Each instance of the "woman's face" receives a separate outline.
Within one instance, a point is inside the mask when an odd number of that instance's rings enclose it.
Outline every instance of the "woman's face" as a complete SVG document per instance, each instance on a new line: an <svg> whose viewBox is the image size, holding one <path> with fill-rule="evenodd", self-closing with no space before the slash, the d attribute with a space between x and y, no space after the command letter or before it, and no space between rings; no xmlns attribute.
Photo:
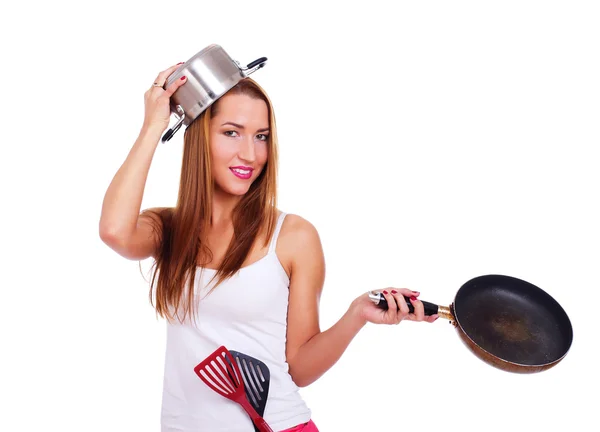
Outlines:
<svg viewBox="0 0 600 432"><path fill-rule="evenodd" d="M269 118L267 105L262 99L256 99L240 94L231 94L222 97L219 101L216 115L210 120L211 165L216 188L232 195L244 195L262 171L267 161L268 151Z"/></svg>

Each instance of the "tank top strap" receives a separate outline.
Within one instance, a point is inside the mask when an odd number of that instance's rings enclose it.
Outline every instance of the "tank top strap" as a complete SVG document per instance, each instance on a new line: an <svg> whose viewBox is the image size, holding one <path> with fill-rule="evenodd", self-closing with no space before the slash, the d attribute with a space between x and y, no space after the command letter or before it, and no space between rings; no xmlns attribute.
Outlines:
<svg viewBox="0 0 600 432"><path fill-rule="evenodd" d="M287 214L283 212L281 212L280 217L279 215L278 220L270 242L269 249L269 253L273 252L275 250L277 242L278 237L284 220Z"/></svg>

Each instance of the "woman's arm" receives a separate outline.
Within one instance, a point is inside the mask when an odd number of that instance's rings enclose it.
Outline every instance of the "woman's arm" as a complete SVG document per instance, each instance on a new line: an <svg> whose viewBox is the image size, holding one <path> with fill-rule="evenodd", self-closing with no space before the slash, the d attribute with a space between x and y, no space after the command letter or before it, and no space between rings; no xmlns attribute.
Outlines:
<svg viewBox="0 0 600 432"><path fill-rule="evenodd" d="M113 178L105 194L99 225L99 235L106 244L125 258L138 260L147 258L155 253L160 233L156 232L154 222L161 222L152 219L151 215L139 215L145 186L152 159L162 134L168 125L170 114L169 102L171 95L186 81L178 80L165 90L159 87L151 87L145 94L145 115L144 122L139 135L125 160ZM178 67L175 65L159 74L155 81L160 84L164 83L169 75Z"/></svg>
<svg viewBox="0 0 600 432"><path fill-rule="evenodd" d="M152 158L161 135L162 130L149 128L142 130L126 159L115 175L108 188L104 198L99 226L99 233L103 242L125 258L138 260L147 258L154 253L157 242L157 235L153 232L150 220L139 216L146 181Z"/></svg>
<svg viewBox="0 0 600 432"><path fill-rule="evenodd" d="M420 293L403 288L388 288L383 292L389 305L397 303L397 308L390 307L386 312L378 308L368 299L366 293L355 299L340 320L327 330L321 332L319 325L319 303L325 276L325 265L322 247L317 231L309 222L292 214L291 220L286 233L284 249L295 251L291 258L290 273L290 287L286 354L292 378L298 386L303 387L313 383L337 362L358 332L369 322L380 324L396 324L404 319L433 322L438 316L425 317L422 303L416 298ZM409 313L403 294L409 297L415 309L415 313Z"/></svg>

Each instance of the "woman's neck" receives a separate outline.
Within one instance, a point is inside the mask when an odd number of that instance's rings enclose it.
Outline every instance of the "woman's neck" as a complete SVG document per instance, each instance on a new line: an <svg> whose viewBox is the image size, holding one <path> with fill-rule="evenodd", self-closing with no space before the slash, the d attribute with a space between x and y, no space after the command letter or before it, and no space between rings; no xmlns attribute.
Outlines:
<svg viewBox="0 0 600 432"><path fill-rule="evenodd" d="M242 197L224 193L221 191L215 190L213 195L212 212L212 226L218 226L229 225L232 221L232 217L234 208L238 204Z"/></svg>

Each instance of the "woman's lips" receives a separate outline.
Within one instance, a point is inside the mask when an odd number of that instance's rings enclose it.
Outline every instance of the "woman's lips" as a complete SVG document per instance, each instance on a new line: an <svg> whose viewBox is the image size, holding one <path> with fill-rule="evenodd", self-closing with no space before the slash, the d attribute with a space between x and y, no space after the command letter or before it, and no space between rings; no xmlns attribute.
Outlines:
<svg viewBox="0 0 600 432"><path fill-rule="evenodd" d="M230 167L231 172L237 177L243 179L250 179L252 175L253 169L248 167Z"/></svg>

